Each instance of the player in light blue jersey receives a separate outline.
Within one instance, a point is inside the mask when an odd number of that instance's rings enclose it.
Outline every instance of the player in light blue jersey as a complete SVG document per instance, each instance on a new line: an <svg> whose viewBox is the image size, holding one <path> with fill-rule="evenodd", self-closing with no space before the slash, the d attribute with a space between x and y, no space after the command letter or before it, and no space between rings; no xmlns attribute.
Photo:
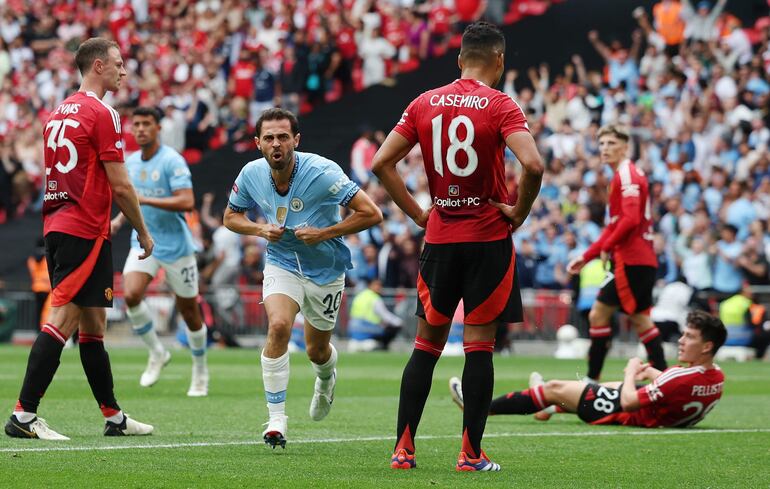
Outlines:
<svg viewBox="0 0 770 489"><path fill-rule="evenodd" d="M193 397L207 396L209 377L206 361L206 328L202 321L198 302L198 273L195 255L195 245L183 213L194 208L191 174L183 157L170 147L160 144L158 135L160 128L160 113L154 108L140 107L134 111L132 121L133 134L141 149L126 160L127 171L136 189L144 218L156 244L156 253L148 259L138 260L141 252L135 231L131 238L131 249L123 270L125 296L128 317L136 334L140 336L150 350L147 367L140 379L140 385L147 387L157 382L162 368L170 361L171 355L160 342L153 325L151 312L144 298L148 286L161 268L165 271L166 281L176 296L176 305L187 325L187 336L193 360L192 379L187 395ZM112 220L113 235L122 223L122 214Z"/></svg>
<svg viewBox="0 0 770 489"><path fill-rule="evenodd" d="M289 377L288 345L295 316L301 310L304 317L306 349L317 377L310 407L310 418L320 421L330 412L336 380L337 353L330 341L343 294L345 271L352 268L350 252L343 243L342 236L358 232L381 222L382 214L366 193L348 178L337 164L316 154L295 152L300 140L297 118L291 112L281 109L269 109L262 114L256 124L256 141L264 157L244 165L233 186L224 218L225 226L236 233L260 236L268 240L267 261L264 273L263 297L268 318L268 334L261 361L269 418L263 438L269 446L286 445L287 422L285 403ZM258 205L268 219L266 224L252 222L244 212ZM353 211L343 221L340 216L340 204Z"/></svg>

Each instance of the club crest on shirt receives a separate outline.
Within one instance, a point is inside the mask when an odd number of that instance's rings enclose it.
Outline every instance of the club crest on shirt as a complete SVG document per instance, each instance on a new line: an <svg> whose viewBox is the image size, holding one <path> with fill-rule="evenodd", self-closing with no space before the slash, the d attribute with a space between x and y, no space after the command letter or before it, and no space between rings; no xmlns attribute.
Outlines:
<svg viewBox="0 0 770 489"><path fill-rule="evenodd" d="M156 170L151 173L151 180L155 182L157 182L160 178L160 174L158 170Z"/></svg>
<svg viewBox="0 0 770 489"><path fill-rule="evenodd" d="M282 226L285 222L288 211L287 207L282 206L277 208L276 217L277 222Z"/></svg>
<svg viewBox="0 0 770 489"><path fill-rule="evenodd" d="M303 210L304 206L304 204L302 200L296 197L291 199L290 204L291 210L295 212L299 212Z"/></svg>
<svg viewBox="0 0 770 489"><path fill-rule="evenodd" d="M113 292L111 288L106 288L104 292L104 297L105 295L106 300L110 301L113 300Z"/></svg>

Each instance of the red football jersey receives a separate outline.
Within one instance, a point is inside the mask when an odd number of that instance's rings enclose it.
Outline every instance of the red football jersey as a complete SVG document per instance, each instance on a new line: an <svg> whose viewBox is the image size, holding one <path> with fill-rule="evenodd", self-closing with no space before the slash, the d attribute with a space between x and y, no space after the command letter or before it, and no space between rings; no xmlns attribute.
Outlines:
<svg viewBox="0 0 770 489"><path fill-rule="evenodd" d="M56 231L88 239L93 239L102 236L109 240L112 193L103 162L124 162L121 121L117 112L99 99L93 92L77 92L63 101L51 115L44 127L46 182L43 208L44 234Z"/></svg>
<svg viewBox="0 0 770 489"><path fill-rule="evenodd" d="M666 369L656 380L636 392L642 406L640 410L630 413L623 413L628 417L623 421L624 425L651 427L691 427L701 421L716 405L722 394L724 378L723 372L716 365L708 370L700 365L688 368L677 366Z"/></svg>
<svg viewBox="0 0 770 489"><path fill-rule="evenodd" d="M448 85L423 93L411 103L394 129L412 144L419 142L422 152L432 200L435 206L427 225L425 241L433 244L467 242L484 242L502 239L510 235L510 225L502 213L487 203L489 199L507 204L504 159L505 139L512 133L529 130L526 119L520 107L512 98L473 79L459 79Z"/></svg>
<svg viewBox="0 0 770 489"><path fill-rule="evenodd" d="M626 265L643 265L657 267L657 260L653 247L653 237L648 182L643 172L636 167L630 160L625 160L619 164L610 185L609 202L609 210L610 222L596 241L582 254L586 262L598 257L601 251L611 253L613 261L620 261Z"/></svg>

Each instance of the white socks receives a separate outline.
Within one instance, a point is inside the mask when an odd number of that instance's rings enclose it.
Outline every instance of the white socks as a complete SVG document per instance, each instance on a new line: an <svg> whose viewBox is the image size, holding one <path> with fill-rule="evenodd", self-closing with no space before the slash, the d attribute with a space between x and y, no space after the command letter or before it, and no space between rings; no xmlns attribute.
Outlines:
<svg viewBox="0 0 770 489"><path fill-rule="evenodd" d="M105 420L113 423L118 424L122 423L124 419L124 415L122 411L123 410L119 411L114 415L107 417L104 418Z"/></svg>
<svg viewBox="0 0 770 489"><path fill-rule="evenodd" d="M14 415L19 422L23 423L27 423L32 421L36 417L36 413L29 413L24 411L20 411L14 410L12 414Z"/></svg>
<svg viewBox="0 0 770 489"><path fill-rule="evenodd" d="M151 312L144 299L138 306L127 308L127 315L135 333L140 337L150 350L152 354L159 356L166 350L161 343L153 326Z"/></svg>
<svg viewBox="0 0 770 489"><path fill-rule="evenodd" d="M194 368L205 369L206 365L207 330L205 323L199 330L193 331L186 327L186 333L192 357Z"/></svg>
<svg viewBox="0 0 770 489"><path fill-rule="evenodd" d="M263 381L269 414L271 416L285 414L285 403L290 371L289 358L289 353L287 352L275 359L266 357L263 352L261 356L261 361Z"/></svg>
<svg viewBox="0 0 770 489"><path fill-rule="evenodd" d="M331 354L327 362L321 365L310 362L317 376L321 382L320 388L326 389L336 367L338 355L336 350L333 344L330 344Z"/></svg>

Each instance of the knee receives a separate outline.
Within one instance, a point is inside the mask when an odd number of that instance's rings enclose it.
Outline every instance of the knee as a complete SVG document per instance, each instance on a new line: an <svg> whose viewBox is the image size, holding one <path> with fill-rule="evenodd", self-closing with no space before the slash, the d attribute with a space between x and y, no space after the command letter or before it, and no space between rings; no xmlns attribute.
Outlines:
<svg viewBox="0 0 770 489"><path fill-rule="evenodd" d="M178 306L179 311L182 316L188 324L189 327L191 321L197 320L198 305L195 303L190 304L184 303L179 303Z"/></svg>
<svg viewBox="0 0 770 489"><path fill-rule="evenodd" d="M137 290L126 290L124 295L124 299L127 307L131 308L135 307L139 305L143 299L143 293Z"/></svg>
<svg viewBox="0 0 770 489"><path fill-rule="evenodd" d="M288 344L291 334L292 322L284 318L272 318L269 320L268 335L268 341L275 344Z"/></svg>
<svg viewBox="0 0 770 489"><path fill-rule="evenodd" d="M599 311L595 309L591 309L588 316L589 322L591 326L600 325L604 325L608 320L604 313Z"/></svg>

